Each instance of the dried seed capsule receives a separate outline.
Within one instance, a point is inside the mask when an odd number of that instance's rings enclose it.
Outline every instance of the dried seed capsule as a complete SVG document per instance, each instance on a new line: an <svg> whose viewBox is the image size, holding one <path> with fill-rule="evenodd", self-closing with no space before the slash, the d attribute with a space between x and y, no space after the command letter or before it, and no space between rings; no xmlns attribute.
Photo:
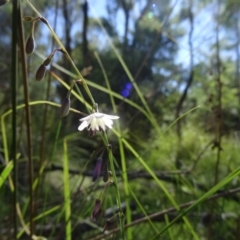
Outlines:
<svg viewBox="0 0 240 240"><path fill-rule="evenodd" d="M71 98L67 97L62 101L61 110L61 117L64 117L68 115L70 107L70 99Z"/></svg>
<svg viewBox="0 0 240 240"><path fill-rule="evenodd" d="M51 54L43 63L44 66L48 66L51 62L52 58L54 54Z"/></svg>
<svg viewBox="0 0 240 240"><path fill-rule="evenodd" d="M26 44L26 52L29 56L34 50L35 46L35 41L33 36L30 36L27 41Z"/></svg>
<svg viewBox="0 0 240 240"><path fill-rule="evenodd" d="M42 64L41 64L36 73L35 77L37 81L39 81L43 79L45 75L46 71L46 66L45 66Z"/></svg>

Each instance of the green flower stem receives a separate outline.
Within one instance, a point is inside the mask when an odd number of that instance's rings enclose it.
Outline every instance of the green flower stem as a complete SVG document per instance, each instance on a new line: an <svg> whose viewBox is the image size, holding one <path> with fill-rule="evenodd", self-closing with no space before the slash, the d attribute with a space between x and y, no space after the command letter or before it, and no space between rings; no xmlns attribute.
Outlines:
<svg viewBox="0 0 240 240"><path fill-rule="evenodd" d="M97 105L96 104L90 91L86 82L78 69L67 51L56 34L47 21L43 21L49 29L53 37L59 45L61 47L62 51L66 57L69 61L76 72L78 76L81 81L81 83L83 86L91 101L93 106ZM40 18L45 20L35 7L27 0L26 1L27 3L32 9Z"/></svg>
<svg viewBox="0 0 240 240"><path fill-rule="evenodd" d="M122 239L123 240L125 239L124 232L124 217L121 206L121 202L120 195L117 183L117 179L115 171L113 157L111 148L108 142L108 140L106 132L104 130L103 135L103 140L106 145L107 148L110 165L110 168L112 173L113 181L114 181L113 184L115 188L116 194L117 206L118 204L119 212L120 227L121 231Z"/></svg>

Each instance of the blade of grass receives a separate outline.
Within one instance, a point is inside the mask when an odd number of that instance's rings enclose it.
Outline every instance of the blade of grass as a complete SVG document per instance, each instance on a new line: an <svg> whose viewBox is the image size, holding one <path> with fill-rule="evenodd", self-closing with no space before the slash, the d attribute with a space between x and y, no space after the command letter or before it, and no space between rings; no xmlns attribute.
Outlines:
<svg viewBox="0 0 240 240"><path fill-rule="evenodd" d="M65 210L65 219L66 225L65 229L66 235L66 240L71 240L71 201L71 197L69 185L69 171L68 162L68 158L67 143L65 138L63 141L63 148L64 152L63 157L63 172L64 190L64 198L65 202L64 206Z"/></svg>
<svg viewBox="0 0 240 240"><path fill-rule="evenodd" d="M11 172L13 168L13 162L11 161L8 163L7 163L6 167L5 167L0 176L0 189L1 187L4 183L8 177Z"/></svg>
<svg viewBox="0 0 240 240"><path fill-rule="evenodd" d="M172 231L170 230L172 229L168 229L169 238L170 240L174 240ZM169 224L169 219L167 214L164 214L164 217L167 224Z"/></svg>

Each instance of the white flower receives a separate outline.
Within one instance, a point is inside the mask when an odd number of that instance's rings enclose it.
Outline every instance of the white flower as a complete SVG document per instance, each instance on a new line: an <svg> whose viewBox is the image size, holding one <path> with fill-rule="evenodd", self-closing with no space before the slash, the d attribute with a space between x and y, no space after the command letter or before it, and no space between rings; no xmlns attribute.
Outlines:
<svg viewBox="0 0 240 240"><path fill-rule="evenodd" d="M89 130L91 135L95 135L96 131L104 131L108 129L108 128L112 128L113 121L111 120L114 119L118 119L119 117L120 116L107 115L102 113L96 112L88 116L81 119L79 120L82 122L78 128L79 131L81 131L85 128L89 128L87 129Z"/></svg>

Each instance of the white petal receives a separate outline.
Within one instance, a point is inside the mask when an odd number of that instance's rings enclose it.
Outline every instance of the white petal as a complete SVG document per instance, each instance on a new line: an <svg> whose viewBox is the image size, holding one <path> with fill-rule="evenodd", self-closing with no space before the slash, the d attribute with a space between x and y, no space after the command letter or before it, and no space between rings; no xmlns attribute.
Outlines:
<svg viewBox="0 0 240 240"><path fill-rule="evenodd" d="M109 128L112 128L113 121L110 119L106 119L105 117L104 121L105 125Z"/></svg>
<svg viewBox="0 0 240 240"><path fill-rule="evenodd" d="M79 121L83 122L84 121L88 121L91 117L91 115L88 116L80 119Z"/></svg>
<svg viewBox="0 0 240 240"><path fill-rule="evenodd" d="M106 125L105 127L106 123L105 125L105 119L103 118L101 119L99 119L99 126L104 132L106 129Z"/></svg>
<svg viewBox="0 0 240 240"><path fill-rule="evenodd" d="M98 125L98 119L94 117L93 117L90 122L90 127L93 131L96 130L98 131L99 129L99 125L98 127L99 123Z"/></svg>
<svg viewBox="0 0 240 240"><path fill-rule="evenodd" d="M119 116L109 115L105 115L105 118L110 119L119 119Z"/></svg>
<svg viewBox="0 0 240 240"><path fill-rule="evenodd" d="M88 126L88 122L87 121L83 121L78 128L79 131L81 131Z"/></svg>

